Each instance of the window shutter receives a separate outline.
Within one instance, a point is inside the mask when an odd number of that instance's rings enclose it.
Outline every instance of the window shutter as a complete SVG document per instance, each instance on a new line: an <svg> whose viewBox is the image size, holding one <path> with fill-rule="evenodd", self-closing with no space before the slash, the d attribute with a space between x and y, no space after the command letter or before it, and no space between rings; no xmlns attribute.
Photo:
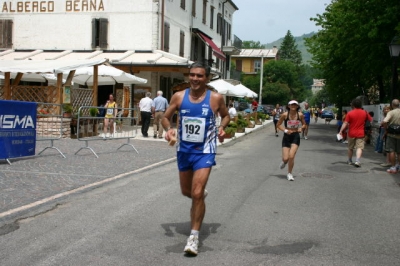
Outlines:
<svg viewBox="0 0 400 266"><path fill-rule="evenodd" d="M184 47L185 35L184 31L181 31L180 34L180 44L179 55L182 57L184 57Z"/></svg>
<svg viewBox="0 0 400 266"><path fill-rule="evenodd" d="M0 48L5 48L6 39L5 36L5 20L0 20L0 32L1 30L2 34L0 34Z"/></svg>
<svg viewBox="0 0 400 266"><path fill-rule="evenodd" d="M0 20L0 48L12 48L12 29L13 21L11 20Z"/></svg>
<svg viewBox="0 0 400 266"><path fill-rule="evenodd" d="M169 52L169 47L170 31L170 27L169 23L165 22L164 25L164 50L165 52Z"/></svg>
<svg viewBox="0 0 400 266"><path fill-rule="evenodd" d="M6 48L12 48L12 31L13 21L11 20L6 20L5 26L6 40L5 38L6 44L5 42Z"/></svg>
<svg viewBox="0 0 400 266"><path fill-rule="evenodd" d="M206 18L207 14L207 0L203 0L203 13L202 17L203 16L202 20L203 24L206 24L207 20Z"/></svg>
<svg viewBox="0 0 400 266"><path fill-rule="evenodd" d="M195 17L196 17L196 0L192 0L192 16Z"/></svg>
<svg viewBox="0 0 400 266"><path fill-rule="evenodd" d="M99 21L100 22L99 29L99 44L100 48L105 49L108 47L108 39L107 41L108 33L108 19L102 18L100 18Z"/></svg>
<svg viewBox="0 0 400 266"><path fill-rule="evenodd" d="M92 41L91 46L94 50L96 48L97 44L98 43L96 39L97 39L97 34L96 19L92 19Z"/></svg>

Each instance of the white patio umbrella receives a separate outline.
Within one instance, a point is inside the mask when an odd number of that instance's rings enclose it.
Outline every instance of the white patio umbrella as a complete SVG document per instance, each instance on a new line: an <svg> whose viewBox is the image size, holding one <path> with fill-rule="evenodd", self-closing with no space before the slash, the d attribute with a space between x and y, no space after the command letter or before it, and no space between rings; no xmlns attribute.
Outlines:
<svg viewBox="0 0 400 266"><path fill-rule="evenodd" d="M253 91L242 84L239 84L234 86L237 87L241 89L242 90L246 91L247 93L246 97L253 98L257 98L258 96L258 94L254 92Z"/></svg>
<svg viewBox="0 0 400 266"><path fill-rule="evenodd" d="M57 81L57 77L53 74L49 74L41 73L43 74L31 73L24 73L21 79L21 81L38 82L54 81L55 82ZM10 73L10 77L11 79L15 79L17 75L17 73ZM0 75L0 79L5 79L4 74L5 73L1 73Z"/></svg>
<svg viewBox="0 0 400 266"><path fill-rule="evenodd" d="M104 65L100 65L98 68L98 85L114 85L115 83L132 84L142 84L147 83L147 79L140 78L113 67ZM79 84L84 85L93 86L93 71L94 71L93 67L84 67L76 69L75 74L72 81ZM67 72L63 72L65 78L68 74Z"/></svg>
<svg viewBox="0 0 400 266"><path fill-rule="evenodd" d="M219 93L223 95L237 97L245 97L247 94L247 92L242 90L241 89L236 87L228 82L225 81L221 79L217 80L216 80L209 83L209 85L213 86L218 92Z"/></svg>

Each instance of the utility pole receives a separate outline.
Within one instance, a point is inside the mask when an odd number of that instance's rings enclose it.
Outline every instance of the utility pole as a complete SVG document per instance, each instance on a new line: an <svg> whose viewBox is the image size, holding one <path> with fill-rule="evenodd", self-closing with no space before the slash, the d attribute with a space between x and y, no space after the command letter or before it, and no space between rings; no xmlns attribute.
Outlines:
<svg viewBox="0 0 400 266"><path fill-rule="evenodd" d="M259 105L263 104L262 103L262 94L263 78L263 56L265 55L261 54L261 65L260 78L260 82L259 97Z"/></svg>

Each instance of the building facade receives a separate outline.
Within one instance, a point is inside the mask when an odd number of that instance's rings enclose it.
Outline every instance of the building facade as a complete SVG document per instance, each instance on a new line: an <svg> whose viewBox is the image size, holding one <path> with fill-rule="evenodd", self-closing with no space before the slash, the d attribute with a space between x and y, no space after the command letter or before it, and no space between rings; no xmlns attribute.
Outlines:
<svg viewBox="0 0 400 266"><path fill-rule="evenodd" d="M323 89L325 85L325 80L323 79L313 79L313 85L311 87L312 93L315 94Z"/></svg>
<svg viewBox="0 0 400 266"><path fill-rule="evenodd" d="M240 53L236 55L232 55L232 61L235 67L236 68L232 70L233 74L232 78L240 80L240 74L247 75L255 75L261 71L261 63L265 64L269 61L278 59L278 50L275 46L271 49L241 49Z"/></svg>
<svg viewBox="0 0 400 266"><path fill-rule="evenodd" d="M229 48L232 42L233 15L238 9L231 0L134 0L77 0L31 1L9 0L0 2L0 60L58 60L107 58L110 64L124 71L149 80L146 85L129 87L118 84L110 88L101 90L105 94L94 100L100 105L109 92L116 93L122 103L122 97L130 97L129 106L134 106L147 90L154 94L158 90L163 90L166 97L170 98L172 94L171 88L176 84L184 81L191 63L198 60L208 60L212 66L214 75L222 75L227 72L230 49L220 49L225 46ZM129 90L121 94L118 90Z"/></svg>

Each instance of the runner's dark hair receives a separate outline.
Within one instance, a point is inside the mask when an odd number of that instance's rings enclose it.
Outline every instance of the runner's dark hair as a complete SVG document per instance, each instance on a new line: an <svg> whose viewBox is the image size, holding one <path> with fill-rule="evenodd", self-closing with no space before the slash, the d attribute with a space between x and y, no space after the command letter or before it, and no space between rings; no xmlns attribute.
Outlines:
<svg viewBox="0 0 400 266"><path fill-rule="evenodd" d="M189 69L196 68L201 68L205 69L206 76L208 77L210 75L211 69L207 61L205 60L201 61L198 61L192 64L189 68Z"/></svg>

